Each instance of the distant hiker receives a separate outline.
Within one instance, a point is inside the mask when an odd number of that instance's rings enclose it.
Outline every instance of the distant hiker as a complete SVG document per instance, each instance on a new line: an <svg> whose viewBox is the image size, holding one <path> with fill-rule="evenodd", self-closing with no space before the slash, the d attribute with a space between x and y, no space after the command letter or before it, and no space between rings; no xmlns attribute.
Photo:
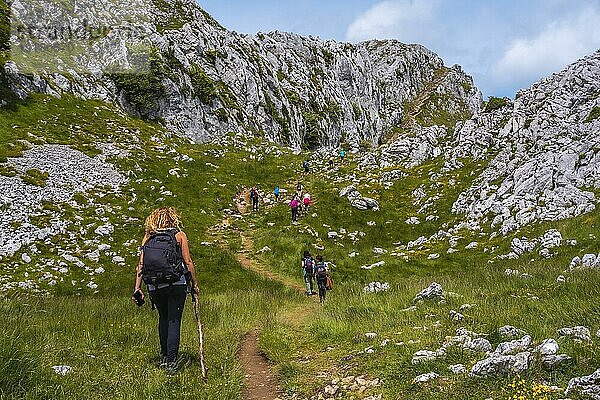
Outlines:
<svg viewBox="0 0 600 400"><path fill-rule="evenodd" d="M314 266L314 273L319 291L319 299L322 304L325 300L325 298L327 287L327 282L328 272L326 264L323 261L323 255L316 255L316 262Z"/></svg>
<svg viewBox="0 0 600 400"><path fill-rule="evenodd" d="M279 186L276 186L274 190L274 193L276 202L279 202L279 195L280 191Z"/></svg>
<svg viewBox="0 0 600 400"><path fill-rule="evenodd" d="M343 163L346 153L346 152L343 148L340 152L340 159L342 163Z"/></svg>
<svg viewBox="0 0 600 400"><path fill-rule="evenodd" d="M306 159L303 163L304 172L305 174L309 174L310 170L309 165L309 161L307 160Z"/></svg>
<svg viewBox="0 0 600 400"><path fill-rule="evenodd" d="M176 363L179 349L181 321L186 295L186 287L189 282L194 295L198 294L198 288L194 264L191 258L186 234L180 228L181 222L179 213L172 207L155 209L145 220L145 234L142 241L141 252L136 272L134 293L132 297L137 304L145 298L141 288L142 282L146 283L153 306L157 308L159 316L158 326L161 358L159 366L166 369L168 374L174 374L178 368Z"/></svg>
<svg viewBox="0 0 600 400"><path fill-rule="evenodd" d="M251 190L250 195L252 203L252 207L253 211L258 211L259 197L259 193L256 185Z"/></svg>
<svg viewBox="0 0 600 400"><path fill-rule="evenodd" d="M289 205L291 209L292 217L292 223L296 223L298 218L298 210L300 203L298 200L297 196L294 196Z"/></svg>
<svg viewBox="0 0 600 400"><path fill-rule="evenodd" d="M303 188L302 182L299 181L296 186L296 196L299 198L303 197L302 196Z"/></svg>
<svg viewBox="0 0 600 400"><path fill-rule="evenodd" d="M310 206L311 202L310 195L309 193L305 193L303 200L303 210L308 213L309 211Z"/></svg>
<svg viewBox="0 0 600 400"><path fill-rule="evenodd" d="M311 256L309 251L305 250L302 257L301 264L303 274L303 278L306 286L306 295L312 295L317 294L313 290L314 266L314 261Z"/></svg>
<svg viewBox="0 0 600 400"><path fill-rule="evenodd" d="M328 164L329 168L332 169L334 165L334 162L332 157L329 157Z"/></svg>

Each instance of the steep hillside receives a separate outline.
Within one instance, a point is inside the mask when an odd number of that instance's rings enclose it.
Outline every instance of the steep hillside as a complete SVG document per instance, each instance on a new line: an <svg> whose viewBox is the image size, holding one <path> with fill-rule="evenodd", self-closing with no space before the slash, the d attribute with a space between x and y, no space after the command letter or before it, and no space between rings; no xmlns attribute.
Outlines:
<svg viewBox="0 0 600 400"><path fill-rule="evenodd" d="M435 91L441 96L418 120L445 122L467 117L479 109L481 97L472 80L456 66L448 70L437 55L419 45L407 45L394 41L370 41L355 45L279 32L253 35L242 35L225 30L191 0L137 0L135 4L103 1L80 7L74 12L60 3L28 0L23 8L15 1L13 24L28 26L39 19L30 10L34 4L44 8L51 24L57 21L73 26L108 27L104 36L97 38L92 47L86 48L77 43L53 53L46 47L55 45L51 38L33 40L25 35L14 36L13 60L4 67L14 89L22 98L32 91L50 94L72 93L84 98L95 98L121 105L130 112L145 118L165 120L166 126L199 141L213 139L231 131L252 133L297 148L336 147L344 141L356 150L361 142L378 145L393 129L415 118L411 113L415 103ZM136 50L149 58L139 66Z"/></svg>
<svg viewBox="0 0 600 400"><path fill-rule="evenodd" d="M600 134L600 120L597 113L600 108L600 52L596 52L518 93L514 102L507 99L492 98L483 109L465 121L458 120L452 131L435 125L427 127L420 125L406 132L402 132L390 143L363 157L360 164L363 169L385 168L394 166L411 168L432 160L444 164L438 173L445 174L460 170L464 163L476 162L485 166L471 185L458 196L452 208L453 213L464 215L473 229L491 233L497 232L505 235L533 222L558 220L572 217L594 210L597 202L595 193L600 186Z"/></svg>

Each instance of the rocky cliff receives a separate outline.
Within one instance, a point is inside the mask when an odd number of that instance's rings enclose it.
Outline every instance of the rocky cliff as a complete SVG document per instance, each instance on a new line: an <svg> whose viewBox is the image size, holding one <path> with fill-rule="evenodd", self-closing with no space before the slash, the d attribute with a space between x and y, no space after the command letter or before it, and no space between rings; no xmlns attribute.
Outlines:
<svg viewBox="0 0 600 400"><path fill-rule="evenodd" d="M39 19L34 10L44 10L44 21L63 21L62 25L96 27L101 33L90 48L58 54L51 64L56 70L50 71L39 68L24 68L32 48L31 37L12 35L13 49L21 49L25 57L15 57L4 66L10 87L22 98L31 92L43 92L58 96L64 93L74 93L84 98L97 98L122 105L129 112L146 118L163 120L167 126L199 141L210 140L231 131L253 133L296 148L313 148L338 145L344 141L355 149L361 144L376 145L416 124L452 125L456 120L467 118L480 107L481 97L472 80L457 66L448 69L438 56L420 45L408 45L393 41L371 41L357 44L341 43L279 32L253 35L244 35L226 30L191 0L140 0L124 3L105 0L93 3L76 1L72 9L66 9L57 2L38 0L15 0L11 5L13 26L25 26ZM142 44L148 45L151 52L147 68L142 71L132 70L136 55L131 49Z"/></svg>

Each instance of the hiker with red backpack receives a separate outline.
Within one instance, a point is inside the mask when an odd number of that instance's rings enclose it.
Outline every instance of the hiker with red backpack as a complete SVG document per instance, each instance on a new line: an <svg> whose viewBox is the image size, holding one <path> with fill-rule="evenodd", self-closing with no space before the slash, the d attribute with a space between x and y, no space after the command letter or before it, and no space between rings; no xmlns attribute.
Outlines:
<svg viewBox="0 0 600 400"><path fill-rule="evenodd" d="M306 295L308 296L317 294L313 290L314 266L314 261L311 256L309 251L305 250L302 257L301 264L303 274L303 278L306 286Z"/></svg>
<svg viewBox="0 0 600 400"><path fill-rule="evenodd" d="M309 193L305 193L304 195L303 202L303 210L307 213L309 212L311 201L310 195Z"/></svg>
<svg viewBox="0 0 600 400"><path fill-rule="evenodd" d="M159 367L165 368L168 374L174 374L177 370L177 359L180 342L180 332L182 316L185 302L187 285L191 284L192 296L196 296L199 292L194 265L190 255L189 246L186 234L180 229L181 223L180 216L174 208L170 207L155 209L145 220L145 235L142 241L141 252L136 272L135 286L132 298L139 307L144 303L144 294L141 287L143 281L147 286L150 298L154 307L158 310L159 318L158 324L161 358Z"/></svg>

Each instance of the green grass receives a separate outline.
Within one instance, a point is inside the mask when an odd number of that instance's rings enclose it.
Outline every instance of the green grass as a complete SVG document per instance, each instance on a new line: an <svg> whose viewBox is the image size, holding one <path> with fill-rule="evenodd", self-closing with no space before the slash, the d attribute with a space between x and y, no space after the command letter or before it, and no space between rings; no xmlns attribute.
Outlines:
<svg viewBox="0 0 600 400"><path fill-rule="evenodd" d="M598 106L594 106L590 112L590 113L586 119L585 118L584 123L588 123L599 118L600 118L600 107Z"/></svg>

